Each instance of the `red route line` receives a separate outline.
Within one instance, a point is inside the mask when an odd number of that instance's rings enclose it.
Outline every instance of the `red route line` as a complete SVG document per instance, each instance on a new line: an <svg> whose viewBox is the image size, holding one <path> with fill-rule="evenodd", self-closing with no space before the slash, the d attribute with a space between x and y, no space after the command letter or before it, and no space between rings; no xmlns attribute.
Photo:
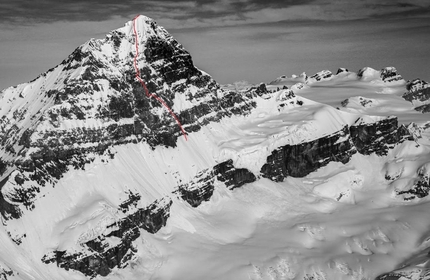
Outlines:
<svg viewBox="0 0 430 280"><path fill-rule="evenodd" d="M133 20L133 29L135 37L135 42L136 54L134 57L134 66L136 73L136 77L140 83L144 90L147 97L149 98L153 97L154 98L162 104L168 111L176 121L186 141L188 140L186 133L183 128L181 123L177 117L171 109L164 101L164 100L159 97L155 94L151 94L148 89L145 83L141 78L140 75L140 71L137 66L137 57L139 53L139 49L138 40L135 22L136 20L139 16L136 16Z"/></svg>

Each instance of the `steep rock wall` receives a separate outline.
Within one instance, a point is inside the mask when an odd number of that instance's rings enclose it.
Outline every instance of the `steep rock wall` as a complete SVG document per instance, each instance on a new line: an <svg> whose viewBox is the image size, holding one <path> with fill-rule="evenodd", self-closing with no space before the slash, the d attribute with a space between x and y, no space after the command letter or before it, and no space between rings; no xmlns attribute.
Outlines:
<svg viewBox="0 0 430 280"><path fill-rule="evenodd" d="M329 135L310 141L294 145L286 145L276 149L267 158L266 162L261 169L262 176L277 182L282 182L287 176L298 177L303 177L332 162L338 162L347 163L353 154L357 152L364 155L368 155L374 153L380 156L386 155L389 149L400 143L406 139L413 140L407 129L403 126L398 127L397 118L392 117L372 123L366 123L359 119L350 127L346 126L341 130Z"/></svg>

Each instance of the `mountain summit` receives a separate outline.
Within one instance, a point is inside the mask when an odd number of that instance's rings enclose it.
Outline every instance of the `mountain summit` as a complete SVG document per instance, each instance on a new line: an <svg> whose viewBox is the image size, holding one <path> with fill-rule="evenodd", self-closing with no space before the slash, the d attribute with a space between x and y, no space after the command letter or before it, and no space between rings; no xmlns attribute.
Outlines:
<svg viewBox="0 0 430 280"><path fill-rule="evenodd" d="M227 116L246 114L255 104L244 101L253 96L235 96L234 92L223 90L211 77L194 66L190 54L165 30L148 17L138 16L123 27L112 31L103 39L92 39L79 47L63 62L30 82L3 90L0 95L2 119L0 126L0 172L1 178L0 211L9 235L20 246L32 246L33 257L47 263L52 261L51 252L58 267L71 268L91 276L109 274L113 268L126 265L126 260L135 254L132 243L139 235L134 224L129 224L130 210L139 220L146 216L145 221L137 222L138 227L155 233L164 224L168 215L172 192L180 185L194 177L197 172L215 164L210 151L202 144L213 138L204 131L194 137L189 145L184 146L180 129L168 110L173 112L183 126L187 134L195 133L211 122L215 122ZM93 227L99 228L101 223L110 228L120 220L126 222L112 233L122 242L112 245L105 236L99 244L93 238L98 239ZM83 206L92 208L80 222L87 228L83 231L69 228L67 220L81 211ZM99 247L101 258L83 257L94 249L92 243ZM70 239L55 235L58 230L78 235ZM120 210L113 219L110 208ZM198 204L204 199L198 196L192 199ZM229 163L224 171L235 169ZM183 148L174 150L169 149L179 145ZM46 221L36 225L35 220ZM75 242L74 246L68 247L69 242ZM98 262L99 266L93 267L93 262ZM88 169L92 175L87 176ZM146 84L142 87L141 80Z"/></svg>
<svg viewBox="0 0 430 280"><path fill-rule="evenodd" d="M269 84L250 85L244 82L231 85L219 85L207 74L195 67L189 53L165 30L148 17L138 16L123 27L112 31L103 39L92 39L79 47L60 64L30 82L0 91L0 213L2 222L0 234L0 279L339 279L374 278L398 265L403 260L425 247L428 219L407 219L422 215L430 189L430 156L429 124L426 114L429 101L427 83L420 80L405 82L393 66L378 70L366 67L355 73L342 68L334 76L328 69L311 76L282 76ZM407 239L410 246L403 246L399 239Z"/></svg>

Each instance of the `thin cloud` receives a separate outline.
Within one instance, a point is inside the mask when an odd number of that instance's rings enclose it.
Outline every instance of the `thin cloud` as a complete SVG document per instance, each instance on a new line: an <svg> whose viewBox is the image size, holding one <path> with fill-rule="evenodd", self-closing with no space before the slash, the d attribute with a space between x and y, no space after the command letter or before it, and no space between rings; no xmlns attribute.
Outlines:
<svg viewBox="0 0 430 280"><path fill-rule="evenodd" d="M336 20L359 19L378 16L384 16L404 14L414 15L421 14L430 14L430 4L428 0L364 0L360 1L352 0L199 0L195 1L185 0L174 1L168 0L147 1L129 0L77 0L73 1L65 0L14 0L0 3L0 22L5 23L31 24L36 23L50 23L60 21L105 21L120 17L125 20L137 14L144 14L162 22L168 28L177 28L232 25L272 22L287 20L322 20L329 21Z"/></svg>
<svg viewBox="0 0 430 280"><path fill-rule="evenodd" d="M38 0L0 1L0 75L0 89L31 79L60 62L78 46L93 37L102 39L106 33L121 26L139 13L153 18L183 44L193 55L194 61L222 82L227 82L231 79L268 79L288 68L300 72L304 70L311 72L321 70L330 59L325 59L332 53L337 54L351 50L356 53L357 61L353 67L372 66L361 64L363 59L384 46L393 53L388 60L393 65L411 65L408 71L418 73L412 66L428 56L428 19L430 15L430 1L426 0L231 0L148 0ZM350 67L346 63L349 56L332 58L343 66ZM341 32L326 32L322 25L330 29L343 28ZM404 61L398 63L394 52L403 54ZM416 24L412 26L405 23L412 18ZM409 43L400 46L396 40ZM404 54L405 47L418 49L412 49ZM385 40L373 43L385 35ZM366 24L370 25L362 29L358 27ZM373 19L354 21L350 19ZM259 77L264 73L268 77ZM372 50L368 55L367 48Z"/></svg>

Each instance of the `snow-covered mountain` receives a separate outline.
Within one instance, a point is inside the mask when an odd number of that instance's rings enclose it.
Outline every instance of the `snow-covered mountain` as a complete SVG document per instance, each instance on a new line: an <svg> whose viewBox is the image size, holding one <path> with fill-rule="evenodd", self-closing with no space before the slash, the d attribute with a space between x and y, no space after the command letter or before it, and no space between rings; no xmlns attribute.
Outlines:
<svg viewBox="0 0 430 280"><path fill-rule="evenodd" d="M2 222L0 233L0 279L376 279L403 279L425 279L430 222L427 217L430 182L430 120L428 116L430 102L429 85L423 80L404 81L393 66L378 70L366 67L355 73L341 67L335 76L328 69L312 75L282 76L267 84L252 85L245 82L221 86L206 73L194 66L190 54L167 31L145 16L139 16L100 40L93 39L79 47L59 65L32 81L0 91L0 210Z"/></svg>

